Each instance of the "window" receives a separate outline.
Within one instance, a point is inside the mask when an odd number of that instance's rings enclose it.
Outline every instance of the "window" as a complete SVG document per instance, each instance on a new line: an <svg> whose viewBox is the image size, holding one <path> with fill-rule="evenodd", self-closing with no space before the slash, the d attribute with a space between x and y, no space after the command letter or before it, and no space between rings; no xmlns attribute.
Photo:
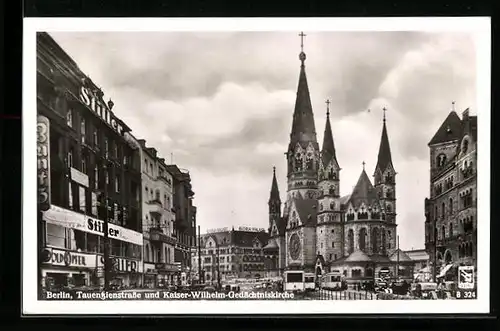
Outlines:
<svg viewBox="0 0 500 331"><path fill-rule="evenodd" d="M80 127L81 141L84 145L86 141L86 126L85 119L83 118L81 118L81 125Z"/></svg>
<svg viewBox="0 0 500 331"><path fill-rule="evenodd" d="M83 186L79 186L79 207L80 211L85 213L86 211L86 191L84 187Z"/></svg>
<svg viewBox="0 0 500 331"><path fill-rule="evenodd" d="M337 260L337 254L334 254L334 260Z"/></svg>
<svg viewBox="0 0 500 331"><path fill-rule="evenodd" d="M154 164L150 163L150 172L153 177L154 174L153 169L153 165Z"/></svg>
<svg viewBox="0 0 500 331"><path fill-rule="evenodd" d="M452 215L453 213L453 200L451 197L449 200L449 214Z"/></svg>
<svg viewBox="0 0 500 331"><path fill-rule="evenodd" d="M445 205L444 201L441 205L442 210L441 211L441 217L444 218L445 216Z"/></svg>
<svg viewBox="0 0 500 331"><path fill-rule="evenodd" d="M449 224L449 236L452 237L453 237L453 224L451 221Z"/></svg>
<svg viewBox="0 0 500 331"><path fill-rule="evenodd" d="M81 165L81 169L82 173L87 174L87 162L86 160L87 156L85 155L82 156Z"/></svg>
<svg viewBox="0 0 500 331"><path fill-rule="evenodd" d="M334 234L334 230L332 228L331 233Z"/></svg>
<svg viewBox="0 0 500 331"><path fill-rule="evenodd" d="M321 243L321 248L323 248L323 243Z"/></svg>
<svg viewBox="0 0 500 331"><path fill-rule="evenodd" d="M332 242L332 248L335 248L334 242Z"/></svg>
<svg viewBox="0 0 500 331"><path fill-rule="evenodd" d="M97 127L96 129L95 127L93 131L93 136L94 144L95 146L99 146L98 131Z"/></svg>
<svg viewBox="0 0 500 331"><path fill-rule="evenodd" d="M91 195L91 209L92 215L96 216L98 215L97 206L97 194L94 192L92 192Z"/></svg>
<svg viewBox="0 0 500 331"><path fill-rule="evenodd" d="M155 199L158 201L160 201L160 191L158 190L156 190L155 195Z"/></svg>
<svg viewBox="0 0 500 331"><path fill-rule="evenodd" d="M107 137L104 138L105 149L105 153L104 151L105 157L106 158L110 157L109 156L109 142Z"/></svg>
<svg viewBox="0 0 500 331"><path fill-rule="evenodd" d="M73 153L71 149L68 153L67 159L68 167L72 167L73 165Z"/></svg>
<svg viewBox="0 0 500 331"><path fill-rule="evenodd" d="M66 116L66 122L69 127L73 127L73 111L72 109L68 109Z"/></svg>
<svg viewBox="0 0 500 331"><path fill-rule="evenodd" d="M335 204L336 203L332 202L330 204L330 209L334 210L333 209L335 208Z"/></svg>
<svg viewBox="0 0 500 331"><path fill-rule="evenodd" d="M115 192L120 192L120 177L117 175L116 174L115 181Z"/></svg>
<svg viewBox="0 0 500 331"><path fill-rule="evenodd" d="M94 188L97 189L98 189L99 175L99 170L97 165L95 165L94 170Z"/></svg>
<svg viewBox="0 0 500 331"><path fill-rule="evenodd" d="M105 170L105 184L108 185L109 185L109 175L107 170Z"/></svg>
<svg viewBox="0 0 500 331"><path fill-rule="evenodd" d="M68 186L68 198L69 196L68 205L69 209L72 209L73 207L73 196L72 183L70 182Z"/></svg>

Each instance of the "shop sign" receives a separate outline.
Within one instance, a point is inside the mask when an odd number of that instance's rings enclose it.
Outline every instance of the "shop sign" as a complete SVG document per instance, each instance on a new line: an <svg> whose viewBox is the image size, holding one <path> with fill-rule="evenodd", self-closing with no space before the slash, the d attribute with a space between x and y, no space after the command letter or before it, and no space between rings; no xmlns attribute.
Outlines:
<svg viewBox="0 0 500 331"><path fill-rule="evenodd" d="M42 253L43 262L54 266L76 267L79 268L96 268L96 254L87 254L74 251L69 251L57 249L49 248L45 248Z"/></svg>
<svg viewBox="0 0 500 331"><path fill-rule="evenodd" d="M89 179L88 175L85 174L76 169L71 167L70 170L71 176L71 180L72 180L79 184L88 188L89 186Z"/></svg>
<svg viewBox="0 0 500 331"><path fill-rule="evenodd" d="M50 123L48 118L44 116L38 116L37 121L37 161L38 175L37 173L38 181L38 203L41 211L45 211L49 209L51 204L50 183Z"/></svg>
<svg viewBox="0 0 500 331"><path fill-rule="evenodd" d="M117 133L122 137L124 133L124 129L119 120L102 100L102 99L95 95L88 87L82 86L80 89L80 100L86 105L102 120L109 126Z"/></svg>
<svg viewBox="0 0 500 331"><path fill-rule="evenodd" d="M110 257L112 268L114 272L133 273L143 273L143 264L140 260L136 260L124 258L116 257ZM99 260L100 266L104 266L104 256L101 255Z"/></svg>
<svg viewBox="0 0 500 331"><path fill-rule="evenodd" d="M100 236L104 236L104 221L86 216L86 215L74 212L67 209L52 205L49 210L44 212L43 218L46 222L57 225L99 235ZM143 244L143 234L111 223L108 223L108 237L142 246Z"/></svg>
<svg viewBox="0 0 500 331"><path fill-rule="evenodd" d="M265 229L263 228L250 227L244 226L240 226L238 229L240 230L238 231L255 232L265 232Z"/></svg>

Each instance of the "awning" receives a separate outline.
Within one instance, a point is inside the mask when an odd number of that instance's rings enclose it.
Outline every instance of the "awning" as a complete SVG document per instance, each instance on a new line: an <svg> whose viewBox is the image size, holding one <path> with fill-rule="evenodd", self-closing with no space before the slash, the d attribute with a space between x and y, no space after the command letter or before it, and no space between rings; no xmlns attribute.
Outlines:
<svg viewBox="0 0 500 331"><path fill-rule="evenodd" d="M443 268L441 270L439 276L438 274L438 278L441 278L445 276L447 272L448 272L453 265L454 264L449 264L447 265Z"/></svg>

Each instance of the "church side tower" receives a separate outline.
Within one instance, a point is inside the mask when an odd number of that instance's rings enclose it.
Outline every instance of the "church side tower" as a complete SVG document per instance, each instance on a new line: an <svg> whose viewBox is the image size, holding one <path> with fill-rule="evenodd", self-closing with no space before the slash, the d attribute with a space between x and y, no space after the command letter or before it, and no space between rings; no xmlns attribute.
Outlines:
<svg viewBox="0 0 500 331"><path fill-rule="evenodd" d="M268 203L269 209L269 233L271 237L276 237L279 233L279 223L281 215L281 203L277 180L276 177L276 169L277 168L273 167L273 175L270 196Z"/></svg>
<svg viewBox="0 0 500 331"><path fill-rule="evenodd" d="M301 44L302 51L299 56L301 64L295 106L288 150L286 154L287 158L287 177L288 179L287 202L284 214L287 215L291 199L301 197L305 199L313 199L317 197L317 174L319 166L319 146L317 142L312 106L309 91L305 70L305 65L306 55L303 51L303 44ZM300 37L304 37L304 33L301 33Z"/></svg>
<svg viewBox="0 0 500 331"><path fill-rule="evenodd" d="M343 236L342 221L340 205L340 168L337 160L329 116L330 115L329 108L330 101L327 99L327 115L323 143L319 165L318 178L318 219L316 231L318 253L322 256L325 261L333 261L343 256L343 249L342 240Z"/></svg>
<svg viewBox="0 0 500 331"><path fill-rule="evenodd" d="M375 184L381 204L385 211L386 218L385 221L386 225L385 242L385 249L389 254L396 249L397 234L396 231L396 182L395 178L396 174L392 161L391 153L387 131L385 114L386 108L384 108L383 125L377 163L374 174Z"/></svg>

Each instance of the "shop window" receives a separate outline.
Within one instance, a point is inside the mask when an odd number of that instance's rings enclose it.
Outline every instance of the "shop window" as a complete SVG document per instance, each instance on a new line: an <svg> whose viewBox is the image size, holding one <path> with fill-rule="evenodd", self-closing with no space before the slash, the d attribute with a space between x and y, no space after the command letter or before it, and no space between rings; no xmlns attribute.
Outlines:
<svg viewBox="0 0 500 331"><path fill-rule="evenodd" d="M99 250L99 236L95 234L87 233L86 247L86 251L88 252L101 253Z"/></svg>
<svg viewBox="0 0 500 331"><path fill-rule="evenodd" d="M56 225L50 223L46 223L46 241L48 246L63 248L66 248L66 228Z"/></svg>

